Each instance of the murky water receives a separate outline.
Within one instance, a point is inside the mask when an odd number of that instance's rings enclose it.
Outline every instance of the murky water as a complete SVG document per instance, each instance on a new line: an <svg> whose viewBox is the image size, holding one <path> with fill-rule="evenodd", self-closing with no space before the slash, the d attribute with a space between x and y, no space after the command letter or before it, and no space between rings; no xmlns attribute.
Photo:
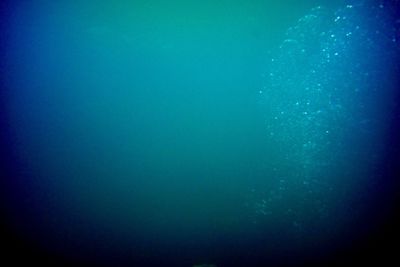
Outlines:
<svg viewBox="0 0 400 267"><path fill-rule="evenodd" d="M350 251L386 223L396 204L397 188L399 98L398 82L399 62L399 3L395 1L309 1L204 1L200 3L180 1L165 2L70 3L66 1L33 3L2 3L0 80L1 170L2 201L11 252L20 251L32 257L32 262L48 261L113 266L193 266L199 263L220 266L265 266L269 264L300 264L330 259L340 251Z"/></svg>

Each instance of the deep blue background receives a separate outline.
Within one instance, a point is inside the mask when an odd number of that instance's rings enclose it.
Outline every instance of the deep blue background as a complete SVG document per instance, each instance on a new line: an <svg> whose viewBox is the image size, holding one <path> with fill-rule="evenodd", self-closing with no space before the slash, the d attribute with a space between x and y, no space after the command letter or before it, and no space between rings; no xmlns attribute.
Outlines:
<svg viewBox="0 0 400 267"><path fill-rule="evenodd" d="M202 263L213 263L219 266L309 265L358 263L364 261L382 265L396 258L395 247L390 243L398 239L399 117L398 43L386 45L385 41L399 36L399 1L355 2L363 33L358 43L352 42L342 51L353 52L352 56L325 69L320 67L317 78L302 76L323 61L322 55L309 53L305 58L295 56L307 42L300 41L293 47L286 40L315 34L312 30L317 21L304 28L298 19L312 12L311 7L325 5L328 14L317 18L334 19L334 11L347 6L342 2L322 1L252 2L192 3L151 4L145 3L89 4L6 2L1 5L0 92L0 172L3 256L16 263L44 264L76 264L147 266L189 266ZM318 152L302 149L303 142L314 136L319 127L303 128L303 120L289 104L293 100L306 98L302 85L328 81L325 88L328 93L345 80L350 86L343 86L341 105L354 111L345 113L339 120L322 120L338 134L329 140L338 140L347 145L327 145L325 137L317 144ZM313 187L318 193L308 194L309 176L329 184ZM335 28L329 21L316 31L339 31L351 25ZM361 98L348 91L358 84L366 90ZM287 116L282 123L274 124L276 113L283 111ZM335 43L316 38L312 44L326 44L333 49ZM367 69L381 77L363 78ZM319 155L306 169L303 165L314 155ZM384 37L374 36L375 27L384 32ZM367 111L359 111L354 104L367 105ZM286 34L288 26L300 26ZM344 68L355 71L353 75L348 75ZM365 132L357 126L367 124ZM361 61L361 69L352 68ZM270 73L279 78L269 80ZM288 187L281 187L281 179Z"/></svg>

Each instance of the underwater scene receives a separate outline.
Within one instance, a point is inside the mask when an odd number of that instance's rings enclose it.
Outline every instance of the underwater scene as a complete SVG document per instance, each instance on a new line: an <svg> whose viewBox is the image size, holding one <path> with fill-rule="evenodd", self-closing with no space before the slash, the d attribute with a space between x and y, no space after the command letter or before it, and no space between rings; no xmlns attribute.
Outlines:
<svg viewBox="0 0 400 267"><path fill-rule="evenodd" d="M160 1L0 1L0 184L2 259L11 266L175 266L197 267L264 266L360 266L367 262L376 266L394 266L400 264L395 243L399 241L400 138L400 0L346 0Z"/></svg>

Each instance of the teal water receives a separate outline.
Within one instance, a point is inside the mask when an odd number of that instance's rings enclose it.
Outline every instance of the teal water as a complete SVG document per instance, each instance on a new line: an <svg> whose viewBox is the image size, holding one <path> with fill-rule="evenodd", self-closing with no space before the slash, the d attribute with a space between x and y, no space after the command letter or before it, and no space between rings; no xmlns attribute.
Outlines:
<svg viewBox="0 0 400 267"><path fill-rule="evenodd" d="M202 263L214 263L220 266L262 266L266 262L292 262L328 254L341 246L345 237L356 238L358 226L368 218L366 211L377 212L377 189L385 174L381 164L389 153L388 138L397 105L394 73L397 69L398 45L390 5L309 0L305 1L211 1L126 2L108 3L104 1L79 3L65 1L9 4L5 6L2 82L7 133L5 137L10 147L14 178L9 178L8 219L14 230L22 235L25 241L43 252L76 262L117 265L129 262L132 266L189 266ZM374 226L372 222L361 227L367 231Z"/></svg>

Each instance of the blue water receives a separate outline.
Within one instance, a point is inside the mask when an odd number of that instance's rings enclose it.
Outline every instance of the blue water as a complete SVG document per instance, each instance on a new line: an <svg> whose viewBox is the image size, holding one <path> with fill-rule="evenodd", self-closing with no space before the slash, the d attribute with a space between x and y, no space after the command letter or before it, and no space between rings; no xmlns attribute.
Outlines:
<svg viewBox="0 0 400 267"><path fill-rule="evenodd" d="M397 124L399 117L399 1L310 1L195 2L175 1L166 3L134 2L99 3L39 2L5 2L1 4L0 105L0 169L3 219L10 254L29 255L31 263L108 266L193 266L203 264L218 266L252 266L311 265L324 266L333 260L348 263L343 257L377 241L375 236L393 222L398 197L399 135Z"/></svg>

